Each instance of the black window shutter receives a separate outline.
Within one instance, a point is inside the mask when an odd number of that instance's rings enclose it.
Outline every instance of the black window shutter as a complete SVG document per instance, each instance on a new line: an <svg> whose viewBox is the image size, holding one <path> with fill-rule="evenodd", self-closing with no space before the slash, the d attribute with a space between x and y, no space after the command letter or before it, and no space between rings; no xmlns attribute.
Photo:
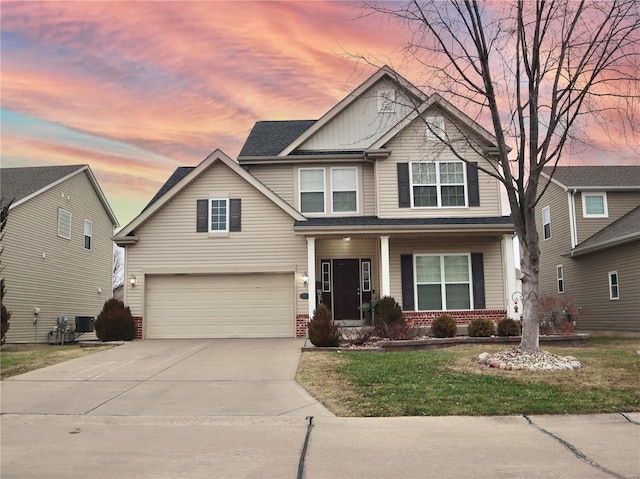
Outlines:
<svg viewBox="0 0 640 479"><path fill-rule="evenodd" d="M397 166L398 193L399 203L399 207L403 208L410 207L410 198L409 167L409 163L398 163Z"/></svg>
<svg viewBox="0 0 640 479"><path fill-rule="evenodd" d="M467 175L467 181L469 200L468 198L468 203L470 207L476 207L480 206L479 187L478 170L477 168L478 162L466 163Z"/></svg>
<svg viewBox="0 0 640 479"><path fill-rule="evenodd" d="M241 231L241 199L230 199L230 218L229 231L233 232L234 231Z"/></svg>
<svg viewBox="0 0 640 479"><path fill-rule="evenodd" d="M413 267L413 255L401 255L401 280L402 302L403 311L411 311L415 310L414 303Z"/></svg>
<svg viewBox="0 0 640 479"><path fill-rule="evenodd" d="M485 309L485 291L484 276L483 253L471 253L471 261L472 275L473 291L474 309Z"/></svg>
<svg viewBox="0 0 640 479"><path fill-rule="evenodd" d="M208 227L208 199L198 199L197 202L197 225L196 232L208 232L209 228Z"/></svg>

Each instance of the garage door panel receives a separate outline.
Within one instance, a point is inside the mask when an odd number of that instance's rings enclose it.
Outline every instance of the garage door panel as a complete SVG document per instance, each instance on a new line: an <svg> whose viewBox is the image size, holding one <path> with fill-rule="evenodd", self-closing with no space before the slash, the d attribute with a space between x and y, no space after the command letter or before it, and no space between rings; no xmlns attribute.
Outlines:
<svg viewBox="0 0 640 479"><path fill-rule="evenodd" d="M194 276L184 275L162 276L149 276L146 281L146 302L145 337L150 338L200 338L233 337L291 337L295 335L294 318L294 310L295 304L293 274L254 274L250 275L218 275Z"/></svg>

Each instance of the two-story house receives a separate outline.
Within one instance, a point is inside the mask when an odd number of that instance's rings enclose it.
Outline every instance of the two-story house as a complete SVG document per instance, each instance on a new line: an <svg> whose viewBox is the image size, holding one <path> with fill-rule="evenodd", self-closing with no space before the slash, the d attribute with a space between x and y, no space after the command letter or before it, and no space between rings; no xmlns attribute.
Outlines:
<svg viewBox="0 0 640 479"><path fill-rule="evenodd" d="M505 316L515 285L515 267L512 249L513 226L510 217L502 215L499 182L476 167L494 168L495 138L439 95L427 96L387 67L383 67L318 120L260 121L252 129L236 161L217 150L196 167L178 168L139 216L117 234L114 240L126 249L125 298L147 338L192 337L278 337L305 336L307 322L320 301L330 306L334 319L350 325L363 324L362 303L390 294L401 304L406 317L424 325L446 310L462 323L480 315L498 320ZM466 163L441 144L438 132L453 140L464 132L465 143L457 149L464 152Z"/></svg>
<svg viewBox="0 0 640 479"><path fill-rule="evenodd" d="M12 314L6 342L48 342L50 333L57 325L58 317L67 317L69 327L73 330L76 316L97 317L105 302L111 297L113 244L111 238L118 222L89 165L57 166L8 168L0 168L0 191L4 205L12 200L2 242L2 274L6 283L6 295L2 300ZM92 332L83 337L96 339Z"/></svg>
<svg viewBox="0 0 640 479"><path fill-rule="evenodd" d="M635 335L640 334L640 166L573 166L556 168L549 186L538 203L536 221L541 253L540 262L539 293L570 302L581 311L576 326L581 331L604 334ZM548 180L553 170L546 167L541 178Z"/></svg>

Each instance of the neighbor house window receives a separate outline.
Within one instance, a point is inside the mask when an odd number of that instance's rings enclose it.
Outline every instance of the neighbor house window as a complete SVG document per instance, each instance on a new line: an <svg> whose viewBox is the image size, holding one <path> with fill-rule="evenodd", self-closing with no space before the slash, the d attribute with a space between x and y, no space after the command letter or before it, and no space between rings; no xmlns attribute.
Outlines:
<svg viewBox="0 0 640 479"><path fill-rule="evenodd" d="M303 213L325 213L325 168L316 168L314 169L299 169L299 176L300 204L300 211Z"/></svg>
<svg viewBox="0 0 640 479"><path fill-rule="evenodd" d="M210 202L210 213L209 232L228 232L228 215L229 211L227 198L214 198L209 200Z"/></svg>
<svg viewBox="0 0 640 479"><path fill-rule="evenodd" d="M357 212L357 169L352 167L347 168L331 168L332 212Z"/></svg>
<svg viewBox="0 0 640 479"><path fill-rule="evenodd" d="M609 272L609 285L610 299L615 300L619 299L619 278L617 272Z"/></svg>
<svg viewBox="0 0 640 479"><path fill-rule="evenodd" d="M84 248L88 250L92 250L92 222L88 220L84 220Z"/></svg>
<svg viewBox="0 0 640 479"><path fill-rule="evenodd" d="M543 235L543 236L545 240L551 238L551 226L550 211L550 207L546 206L542 210Z"/></svg>
<svg viewBox="0 0 640 479"><path fill-rule="evenodd" d="M58 212L58 236L63 238L70 239L71 237L71 228L72 214L69 212L59 207Z"/></svg>
<svg viewBox="0 0 640 479"><path fill-rule="evenodd" d="M558 293L564 293L564 285L563 270L563 266L558 264L557 269L557 289Z"/></svg>
<svg viewBox="0 0 640 479"><path fill-rule="evenodd" d="M452 162L417 162L411 163L411 183L412 205L416 207L466 207L466 197L465 170L464 163L460 161Z"/></svg>
<svg viewBox="0 0 640 479"><path fill-rule="evenodd" d="M445 139L445 122L443 116L429 116L425 118L426 135L425 137L427 141L439 141L439 138Z"/></svg>
<svg viewBox="0 0 640 479"><path fill-rule="evenodd" d="M389 89L387 90L382 90L378 91L377 97L378 103L378 112L383 113L394 112L394 104L396 100L396 94L395 90Z"/></svg>
<svg viewBox="0 0 640 479"><path fill-rule="evenodd" d="M604 218L608 217L608 210L606 193L582 193L583 218Z"/></svg>
<svg viewBox="0 0 640 479"><path fill-rule="evenodd" d="M321 270L322 292L331 292L331 263L328 261L323 261L321 264Z"/></svg>
<svg viewBox="0 0 640 479"><path fill-rule="evenodd" d="M471 309L471 272L469 255L415 255L416 294L418 301L418 310L442 310Z"/></svg>
<svg viewBox="0 0 640 479"><path fill-rule="evenodd" d="M371 291L371 261L362 261L362 291L367 292Z"/></svg>

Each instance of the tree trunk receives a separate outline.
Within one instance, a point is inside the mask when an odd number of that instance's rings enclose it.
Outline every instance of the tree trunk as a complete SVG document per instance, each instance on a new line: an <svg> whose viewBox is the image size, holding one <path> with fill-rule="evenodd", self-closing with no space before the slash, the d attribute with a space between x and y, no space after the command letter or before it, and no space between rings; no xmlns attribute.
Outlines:
<svg viewBox="0 0 640 479"><path fill-rule="evenodd" d="M523 312L521 348L532 353L539 351L538 289L539 277L539 257L540 253L537 233L535 229L535 221L533 217L527 220L527 232L523 240L520 236L522 282L523 296L522 312Z"/></svg>

